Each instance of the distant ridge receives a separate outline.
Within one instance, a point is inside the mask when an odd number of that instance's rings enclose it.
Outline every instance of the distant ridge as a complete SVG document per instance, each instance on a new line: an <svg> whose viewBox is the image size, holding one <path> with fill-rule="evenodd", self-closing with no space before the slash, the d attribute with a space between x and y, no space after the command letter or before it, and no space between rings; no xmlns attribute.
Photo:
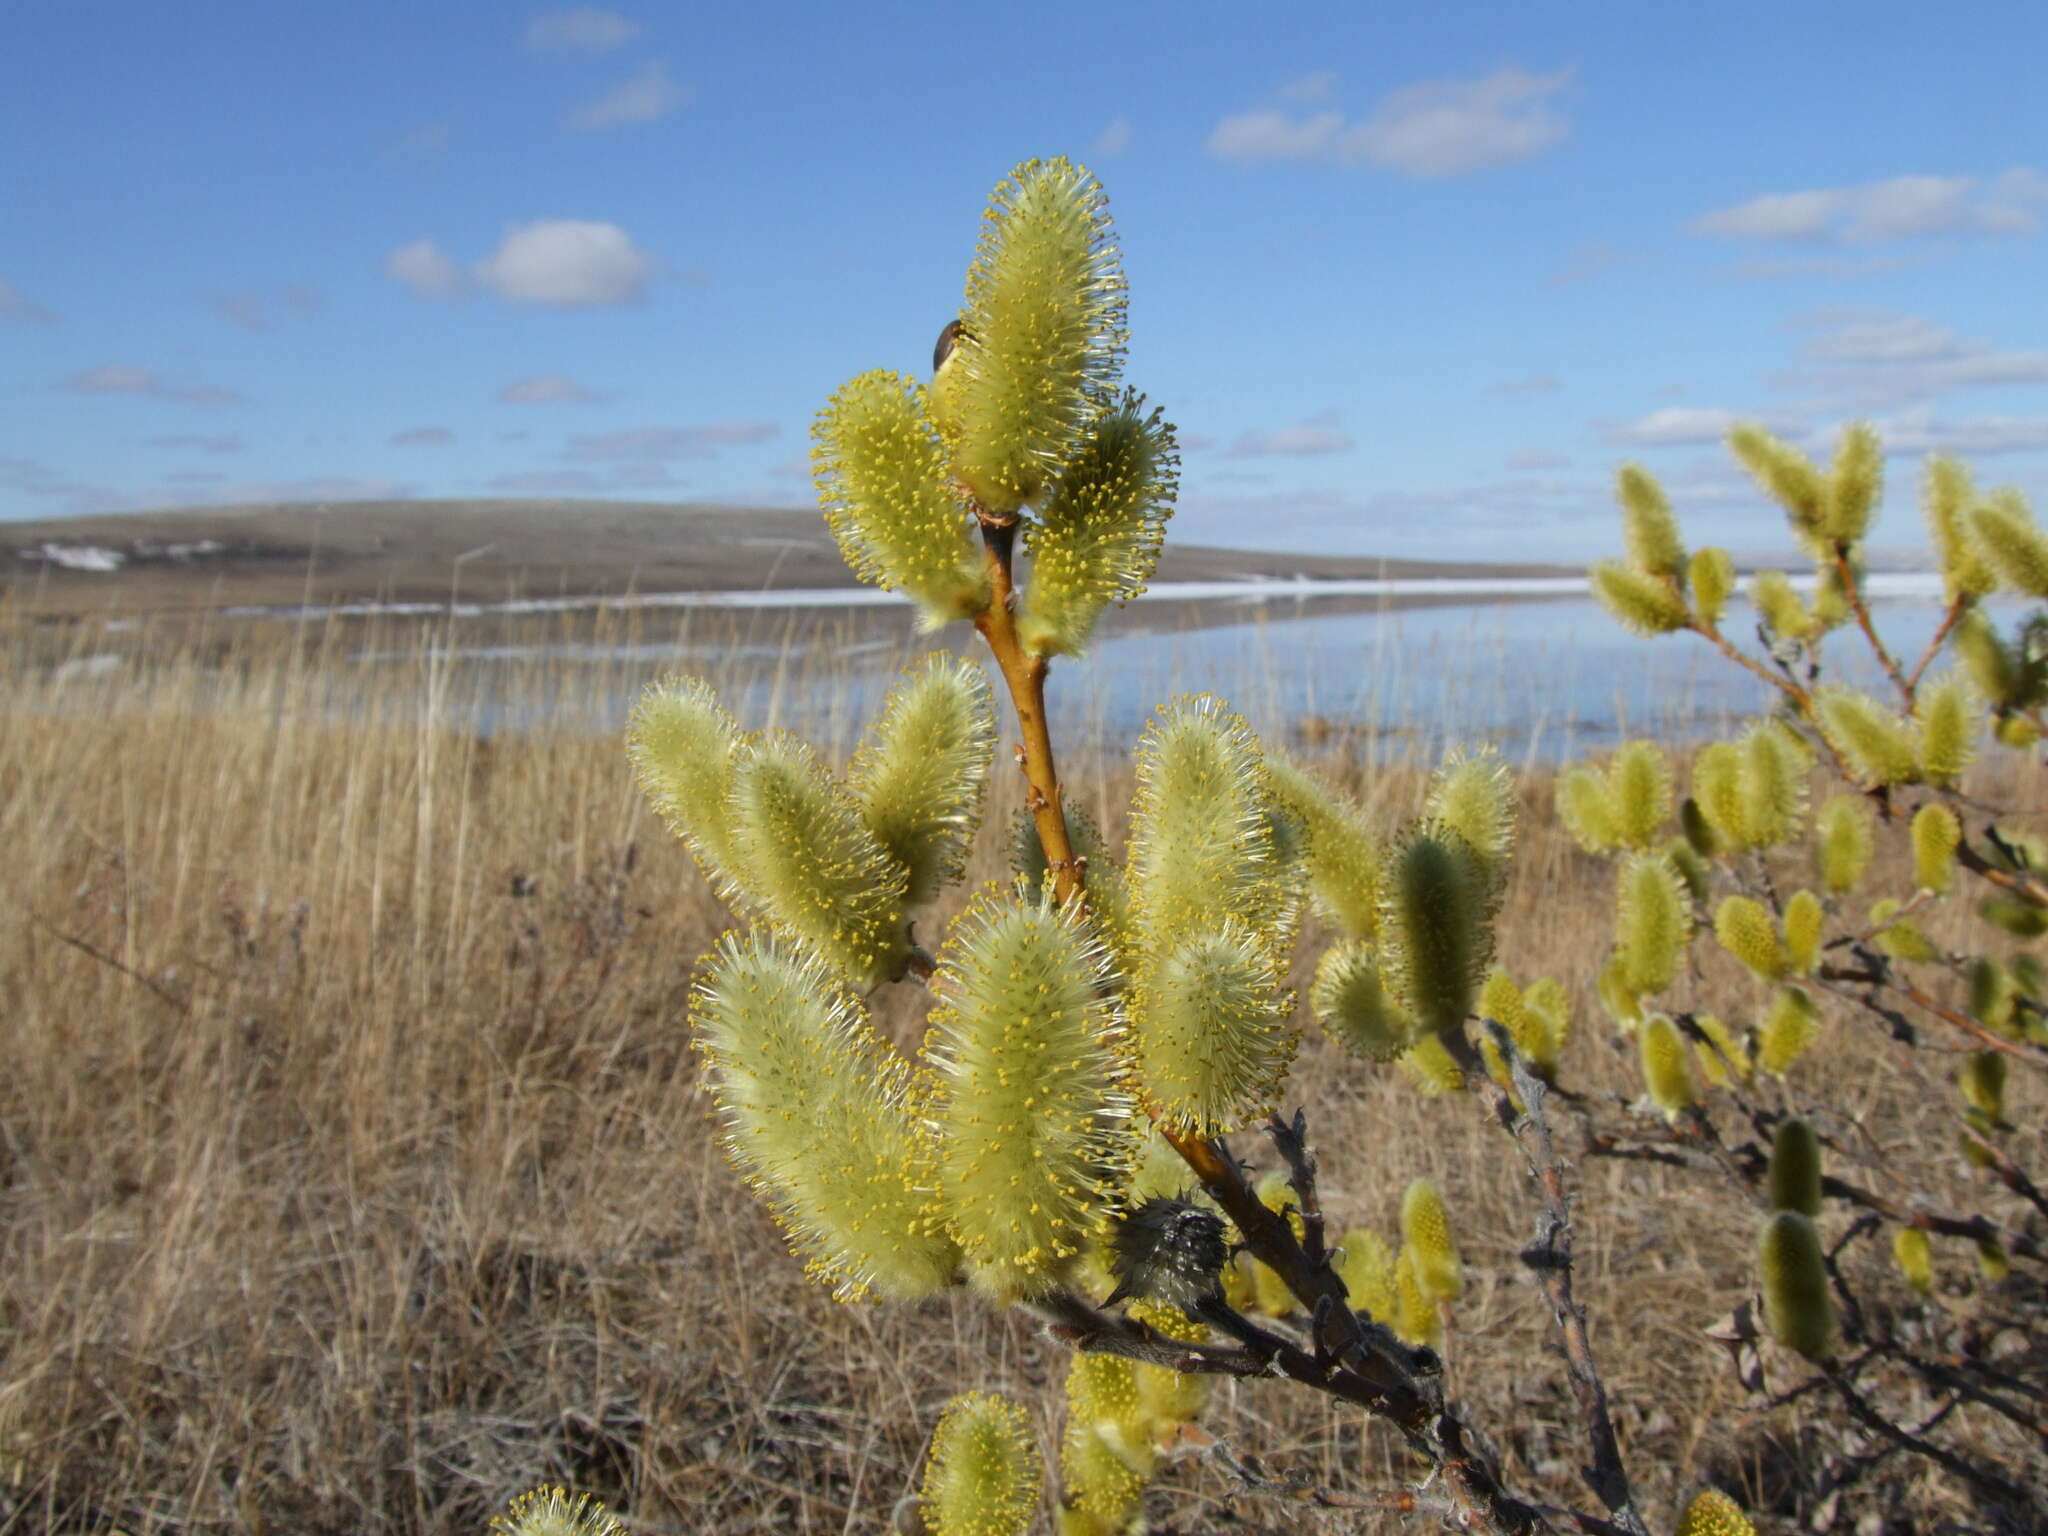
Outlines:
<svg viewBox="0 0 2048 1536"><path fill-rule="evenodd" d="M147 611L218 604L444 599L457 587L465 596L604 595L636 591L752 591L853 585L819 513L797 509L529 498L525 499L302 502L169 510L0 524L0 593L34 611L110 602ZM1474 564L1229 549L1169 543L1158 574L1161 581L1216 581L1244 577L1509 576L1577 573L1577 567L1498 563Z"/></svg>

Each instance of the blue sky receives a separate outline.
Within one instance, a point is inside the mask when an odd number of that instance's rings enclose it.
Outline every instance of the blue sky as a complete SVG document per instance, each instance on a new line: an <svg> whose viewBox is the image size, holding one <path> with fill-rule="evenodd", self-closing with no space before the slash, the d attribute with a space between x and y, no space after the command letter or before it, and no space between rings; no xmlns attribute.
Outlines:
<svg viewBox="0 0 2048 1536"><path fill-rule="evenodd" d="M1132 287L1129 379L1166 407L1186 442L1179 536L1215 543L1412 555L1580 559L1613 543L1612 471L1632 457L1664 475L1694 541L1771 547L1778 527L1717 446L1730 417L1758 418L1821 449L1845 418L1876 420L1895 450L1880 544L1917 544L1916 481L1928 450L1961 452L1985 480L2048 493L2048 130L2039 106L2048 5L1801 5L1089 6L689 6L118 4L14 5L0 59L0 518L261 499L558 494L804 505L808 421L833 387L864 367L921 369L954 306L988 190L1020 158L1064 153L1087 162L1109 190Z"/></svg>

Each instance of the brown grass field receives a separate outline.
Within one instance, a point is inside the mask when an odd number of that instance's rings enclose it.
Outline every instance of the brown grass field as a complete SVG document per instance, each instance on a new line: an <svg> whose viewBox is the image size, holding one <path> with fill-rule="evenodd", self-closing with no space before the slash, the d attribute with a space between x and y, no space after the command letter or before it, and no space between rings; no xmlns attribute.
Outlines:
<svg viewBox="0 0 2048 1536"><path fill-rule="evenodd" d="M685 855L641 804L618 738L574 730L492 735L356 700L332 644L181 630L129 639L129 660L105 674L52 669L21 622L0 637L0 1532L477 1532L513 1492L558 1479L612 1501L636 1532L886 1532L943 1402L969 1386L1020 1394L1055 1447L1063 1349L1022 1316L997 1316L966 1295L916 1307L839 1306L811 1286L715 1148L684 1025L692 967L728 920ZM1627 1458L1654 1529L1709 1475L1735 1491L1765 1532L1804 1529L1799 1410L1754 1416L1706 1329L1750 1293L1757 1210L1724 1187L1643 1163L1577 1162L1579 1278ZM1411 1177L1441 1181L1472 1271L1450 1354L1457 1397L1497 1440L1518 1487L1586 1506L1572 1469L1586 1454L1543 1302L1516 1259L1534 1215L1513 1149L1468 1100L1425 1100L1399 1072L1372 1074L1311 1037L1287 1095L1307 1107L1333 1222L1389 1229ZM1611 876L1554 828L1542 775L1524 784L1525 825L1499 958L1519 979L1558 974L1575 1002L1565 1079L1609 1104L1640 1092L1634 1065L1590 991L1611 930ZM1858 1123L1879 1183L1904 1164L1925 1192L1962 1204L1982 1195L1955 1152L1948 1057L1896 1051L1866 1026L1831 1016L1811 1070L1792 1083ZM1391 1435L1281 1382L1218 1386L1204 1424L1235 1450L1339 1492L1391 1487L1413 1470ZM1422 1529L1247 1495L1210 1458L1178 1462L1148 1495L1154 1532ZM1419 803L1425 769L1368 740L1324 745L1322 761L1391 824ZM1901 1460L1890 1515L1842 1530L1975 1530L1956 1485ZM1123 742L1066 743L1071 798L1118 828L1131 789ZM1738 1017L1762 991L1713 967L1680 989ZM2018 1161L2041 1166L2042 1093L2014 1077ZM570 712L591 678L535 662L519 686ZM448 682L425 656L374 686L431 700ZM2044 1476L2041 1448L1983 1437L2018 1478ZM899 1040L915 1037L914 999L897 987L882 1008ZM1981 793L2041 803L2032 781L1985 780ZM1004 825L1021 796L1000 774L989 826ZM987 826L973 879L1003 867ZM1882 1245L1856 1250L1883 1295ZM831 687L798 657L789 687Z"/></svg>

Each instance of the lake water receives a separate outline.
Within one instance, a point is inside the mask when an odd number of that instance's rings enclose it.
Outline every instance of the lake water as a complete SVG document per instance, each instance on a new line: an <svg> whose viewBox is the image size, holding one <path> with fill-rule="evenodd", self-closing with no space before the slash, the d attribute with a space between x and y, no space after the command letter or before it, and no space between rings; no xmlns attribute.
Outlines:
<svg viewBox="0 0 2048 1536"><path fill-rule="evenodd" d="M1210 691L1230 700L1265 736L1307 746L1342 740L1381 754L1428 758L1455 742L1494 741L1513 761L1555 762L1641 732L1672 738L1705 736L1771 705L1771 691L1691 634L1646 640L1624 633L1573 581L1536 590L1449 592L1404 584L1368 593L1271 595L1138 604L1114 614L1088 657L1055 662L1048 699L1059 740L1127 740L1157 704L1178 693ZM490 731L619 730L645 682L673 671L710 676L746 724L794 727L836 755L847 752L901 666L929 649L983 650L967 625L916 637L901 605L864 593L831 606L789 607L757 597L708 605L643 598L632 613L589 615L580 601L534 617L532 610L412 616L418 631L349 649L351 664L371 674L433 662L432 710L453 723ZM1896 577L1879 586L1872 613L1887 642L1911 664L1939 621L1938 583ZM1874 687L1883 680L1858 633L1844 629L1824 642L1833 674ZM1725 632L1759 655L1746 609L1732 604Z"/></svg>

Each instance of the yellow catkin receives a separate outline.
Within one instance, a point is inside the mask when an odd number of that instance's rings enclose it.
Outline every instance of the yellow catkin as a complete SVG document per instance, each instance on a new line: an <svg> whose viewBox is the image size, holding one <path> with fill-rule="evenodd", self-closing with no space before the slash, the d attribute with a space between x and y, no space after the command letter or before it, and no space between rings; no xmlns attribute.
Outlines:
<svg viewBox="0 0 2048 1536"><path fill-rule="evenodd" d="M1714 926L1716 939L1722 947L1759 978L1768 981L1781 981L1788 969L1789 961L1769 912L1761 903L1749 897L1736 895L1725 898L1716 912Z"/></svg>
<svg viewBox="0 0 2048 1536"><path fill-rule="evenodd" d="M1395 1313L1392 1326L1397 1335L1410 1345L1434 1347L1442 1341L1442 1321L1438 1309L1416 1277L1414 1252L1405 1246L1399 1253L1395 1266Z"/></svg>
<svg viewBox="0 0 2048 1536"><path fill-rule="evenodd" d="M1792 973L1803 976L1811 974L1819 962L1822 950L1825 910L1820 900L1813 892L1802 889L1793 893L1786 901L1782 920L1785 951Z"/></svg>
<svg viewBox="0 0 2048 1536"><path fill-rule="evenodd" d="M1911 825L1911 840L1916 884L1922 889L1941 895L1948 890L1953 873L1955 856L1961 840L1961 828L1957 817L1946 805L1929 803L1916 812Z"/></svg>
<svg viewBox="0 0 2048 1536"><path fill-rule="evenodd" d="M490 1536L627 1536L627 1526L589 1494L573 1494L559 1486L542 1486L517 1495L502 1513L493 1516L488 1528Z"/></svg>
<svg viewBox="0 0 2048 1536"><path fill-rule="evenodd" d="M1691 622L1688 607L1675 582L1614 561L1596 562L1589 574L1594 595L1616 620L1632 632L1648 637L1683 629Z"/></svg>
<svg viewBox="0 0 2048 1536"><path fill-rule="evenodd" d="M1693 930L1691 909L1684 881L1662 853L1639 853L1631 857L1619 876L1617 894L1616 945L1623 964L1623 979L1637 997L1652 995L1673 984Z"/></svg>
<svg viewBox="0 0 2048 1536"><path fill-rule="evenodd" d="M1768 1010L1759 1041L1758 1064L1773 1075L1783 1077L1811 1046L1818 1032L1818 1014L1811 997L1799 987L1785 987L1776 992Z"/></svg>
<svg viewBox="0 0 2048 1536"><path fill-rule="evenodd" d="M1624 546L1629 564L1635 569L1658 577L1673 578L1685 567L1686 558L1678 525L1662 488L1652 474L1637 463L1624 464L1617 473L1616 496L1622 508Z"/></svg>
<svg viewBox="0 0 2048 1536"><path fill-rule="evenodd" d="M1871 816L1866 800L1859 796L1835 795L1825 803L1816 816L1814 846L1818 873L1826 890L1837 897L1848 893L1859 883L1869 865L1874 845Z"/></svg>
<svg viewBox="0 0 2048 1536"><path fill-rule="evenodd" d="M1728 598L1735 588L1735 573L1732 559L1725 549L1710 546L1696 551L1689 560L1688 573L1694 611L1701 623L1710 628L1717 628Z"/></svg>
<svg viewBox="0 0 2048 1536"><path fill-rule="evenodd" d="M1690 1071L1686 1044L1675 1023L1666 1015L1659 1013L1648 1017L1639 1033L1640 1064L1650 1099L1669 1120L1675 1120L1698 1102L1698 1090Z"/></svg>
<svg viewBox="0 0 2048 1536"><path fill-rule="evenodd" d="M1922 778L1926 783L1947 787L1956 785L1974 758L1983 714L1968 681L1958 672L1952 671L1923 685L1915 704L1915 717L1918 725Z"/></svg>
<svg viewBox="0 0 2048 1536"><path fill-rule="evenodd" d="M1718 1086L1725 1086L1731 1079L1747 1084L1752 1081L1754 1068L1749 1053L1721 1019L1713 1015L1702 1014L1694 1016L1694 1022L1707 1041L1696 1046L1695 1055L1709 1081Z"/></svg>
<svg viewBox="0 0 2048 1536"><path fill-rule="evenodd" d="M1718 1489L1706 1488L1701 1491L1687 1504L1674 1536L1755 1536L1754 1527L1732 1500Z"/></svg>
<svg viewBox="0 0 2048 1536"><path fill-rule="evenodd" d="M1359 1228L1346 1231L1340 1238L1333 1265L1346 1287L1351 1308L1366 1312L1381 1323L1391 1324L1396 1308L1394 1257L1385 1241L1378 1233L1368 1229Z"/></svg>
<svg viewBox="0 0 2048 1536"><path fill-rule="evenodd" d="M2007 587L2035 598L2048 597L2048 539L2034 522L2024 503L2014 498L1994 498L1990 503L1973 508L1967 519L1975 544Z"/></svg>
<svg viewBox="0 0 2048 1536"><path fill-rule="evenodd" d="M994 1393L975 1392L959 1395L948 1403L936 1429L922 1489L922 1509L929 1536L1021 1536L1036 1514L1044 1466L1026 1412L1020 1405Z"/></svg>
<svg viewBox="0 0 2048 1536"><path fill-rule="evenodd" d="M1431 1301L1451 1301L1463 1295L1463 1265L1440 1190L1431 1179L1412 1180L1404 1194L1401 1213L1404 1253L1413 1253L1414 1278Z"/></svg>
<svg viewBox="0 0 2048 1536"><path fill-rule="evenodd" d="M1935 1285L1932 1245L1928 1233L1919 1227L1899 1227L1893 1233L1892 1250L1895 1265L1908 1284L1923 1295L1931 1295Z"/></svg>

